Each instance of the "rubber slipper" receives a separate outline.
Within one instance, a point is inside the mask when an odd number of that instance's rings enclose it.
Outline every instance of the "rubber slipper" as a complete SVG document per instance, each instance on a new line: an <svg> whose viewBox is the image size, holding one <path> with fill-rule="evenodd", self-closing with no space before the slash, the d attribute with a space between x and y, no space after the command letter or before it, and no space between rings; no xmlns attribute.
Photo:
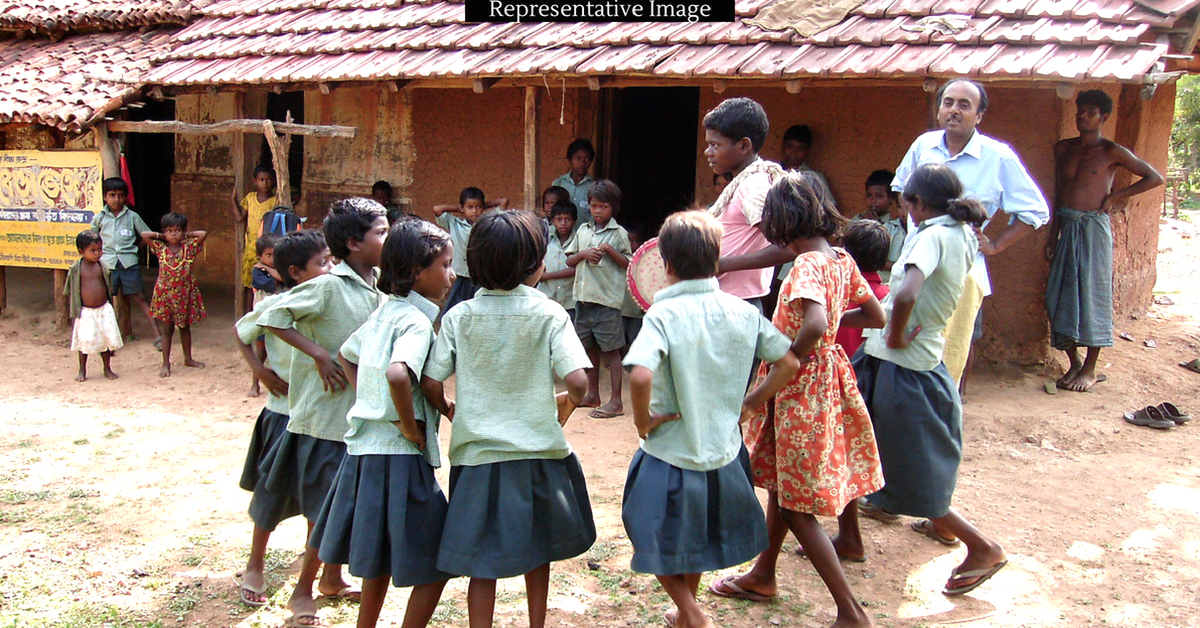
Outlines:
<svg viewBox="0 0 1200 628"><path fill-rule="evenodd" d="M989 568L958 573L956 569L951 576L951 581L972 578L979 578L976 581L969 585L953 588L947 587L943 589L943 594L949 596L956 596L965 594L977 588L983 584L1007 564L1008 560L1003 560Z"/></svg>
<svg viewBox="0 0 1200 628"><path fill-rule="evenodd" d="M259 587L253 587L245 583L243 579L243 574L240 572L234 575L233 579L239 588L239 595L241 603L249 607L256 608L262 607L269 603L265 599L261 601L250 598L247 593L265 597L265 593L268 588L265 583Z"/></svg>
<svg viewBox="0 0 1200 628"><path fill-rule="evenodd" d="M1200 358L1198 358L1185 362L1181 362L1179 365L1184 368L1193 372L1200 373Z"/></svg>
<svg viewBox="0 0 1200 628"><path fill-rule="evenodd" d="M745 590L738 586L734 581L745 574L737 574L723 577L711 583L709 589L711 593L720 597L745 600L757 602L766 602L771 600L776 596L768 596Z"/></svg>
<svg viewBox="0 0 1200 628"><path fill-rule="evenodd" d="M162 339L160 338L156 338L153 343L154 346L158 352L162 352Z"/></svg>
<svg viewBox="0 0 1200 628"><path fill-rule="evenodd" d="M321 627L326 625L316 613L302 613L300 614L294 614L285 621L285 625L289 628L308 628ZM307 619L308 622L302 621Z"/></svg>
<svg viewBox="0 0 1200 628"><path fill-rule="evenodd" d="M839 560L845 562L864 563L868 560L864 557L849 557L837 552L835 547L835 552ZM795 551L796 555L803 558L808 558L807 554L802 546L798 546Z"/></svg>
<svg viewBox="0 0 1200 628"><path fill-rule="evenodd" d="M358 587L346 586L334 594L321 594L321 597L333 601L345 599L354 602L361 602L362 592Z"/></svg>
<svg viewBox="0 0 1200 628"><path fill-rule="evenodd" d="M1052 395L1056 395L1058 389L1057 385L1055 381L1046 381L1044 384L1044 389L1047 394Z"/></svg>
<svg viewBox="0 0 1200 628"><path fill-rule="evenodd" d="M592 418L605 419L618 417L623 416L623 412L611 412L603 411L596 409L589 412L588 416Z"/></svg>
<svg viewBox="0 0 1200 628"><path fill-rule="evenodd" d="M910 528L915 531L924 535L946 546L953 547L960 545L960 540L956 538L947 538L938 533L932 521L924 518L923 520L911 523Z"/></svg>
<svg viewBox="0 0 1200 628"><path fill-rule="evenodd" d="M885 523L894 523L900 519L900 515L888 512L876 505L865 499L861 498L857 500L857 507L861 515Z"/></svg>
<svg viewBox="0 0 1200 628"><path fill-rule="evenodd" d="M1172 421L1177 425L1181 425L1191 420L1191 416L1183 412L1171 402L1162 402L1157 408L1164 417L1164 418Z"/></svg>
<svg viewBox="0 0 1200 628"><path fill-rule="evenodd" d="M1158 429L1166 429L1176 426L1175 422L1165 418L1158 408L1152 406L1148 406L1135 412L1128 412L1124 413L1124 420L1130 424Z"/></svg>
<svg viewBox="0 0 1200 628"><path fill-rule="evenodd" d="M665 624L669 628L675 628L678 618L678 610L672 610L666 612L663 619Z"/></svg>

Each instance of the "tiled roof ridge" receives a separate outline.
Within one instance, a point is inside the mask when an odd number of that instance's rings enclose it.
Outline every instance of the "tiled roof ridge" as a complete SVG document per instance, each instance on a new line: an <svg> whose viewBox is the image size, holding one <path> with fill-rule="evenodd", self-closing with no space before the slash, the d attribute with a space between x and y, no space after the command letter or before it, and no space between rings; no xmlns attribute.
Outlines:
<svg viewBox="0 0 1200 628"><path fill-rule="evenodd" d="M136 28L171 25L182 26L200 14L200 10L213 0L2 0L0 4L0 31L23 31L60 38L68 34L101 31L121 31Z"/></svg>

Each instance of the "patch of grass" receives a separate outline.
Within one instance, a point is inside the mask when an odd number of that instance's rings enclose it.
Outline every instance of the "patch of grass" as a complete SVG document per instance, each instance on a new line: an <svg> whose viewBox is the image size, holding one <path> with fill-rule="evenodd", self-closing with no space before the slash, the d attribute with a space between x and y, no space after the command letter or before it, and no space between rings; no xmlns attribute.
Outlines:
<svg viewBox="0 0 1200 628"><path fill-rule="evenodd" d="M457 624L466 617L465 611L459 607L456 600L443 598L438 604L431 618L431 623L440 624Z"/></svg>
<svg viewBox="0 0 1200 628"><path fill-rule="evenodd" d="M110 605L94 606L75 604L53 619L49 619L41 612L39 617L31 618L31 623L24 623L14 618L12 626L25 625L39 625L48 628L93 628L99 626L107 628L162 628L163 624L160 620L140 617Z"/></svg>
<svg viewBox="0 0 1200 628"><path fill-rule="evenodd" d="M622 546L621 542L613 541L600 541L593 544L587 553L587 559L592 561L599 562L606 560L620 553Z"/></svg>
<svg viewBox="0 0 1200 628"><path fill-rule="evenodd" d="M7 504L22 504L30 502L48 501L54 499L54 492L50 490L33 491L7 490L0 493L0 502Z"/></svg>
<svg viewBox="0 0 1200 628"><path fill-rule="evenodd" d="M523 590L509 589L504 589L497 594L496 599L498 603L514 603L524 599L525 595Z"/></svg>
<svg viewBox="0 0 1200 628"><path fill-rule="evenodd" d="M169 599L167 606L167 610L174 615L178 621L182 622L188 614L196 607L200 600L201 592L196 583L179 583L175 586L174 593Z"/></svg>
<svg viewBox="0 0 1200 628"><path fill-rule="evenodd" d="M25 522L29 519L28 515L24 509L17 509L9 510L0 510L0 525L17 525Z"/></svg>
<svg viewBox="0 0 1200 628"><path fill-rule="evenodd" d="M89 444L90 441L86 438L83 438L72 441L72 444L77 445L84 445Z"/></svg>
<svg viewBox="0 0 1200 628"><path fill-rule="evenodd" d="M126 431L124 427L118 427L103 435L103 439L114 439L124 434Z"/></svg>
<svg viewBox="0 0 1200 628"><path fill-rule="evenodd" d="M68 493L68 498L73 499L82 499L94 497L98 497L100 494L99 490L88 488L72 488Z"/></svg>
<svg viewBox="0 0 1200 628"><path fill-rule="evenodd" d="M610 597L618 597L624 595L624 590L620 587L620 583L626 579L632 573L611 572L601 569L587 572L596 578L601 587L608 593Z"/></svg>
<svg viewBox="0 0 1200 628"><path fill-rule="evenodd" d="M35 441L32 439L23 439L17 442L17 448L31 448L35 445Z"/></svg>
<svg viewBox="0 0 1200 628"><path fill-rule="evenodd" d="M180 558L182 564L191 567L195 567L201 564L204 560L202 556L195 554L187 554Z"/></svg>
<svg viewBox="0 0 1200 628"><path fill-rule="evenodd" d="M202 534L194 534L186 536L186 540L192 545L200 547L211 547L216 543L210 533L204 533Z"/></svg>
<svg viewBox="0 0 1200 628"><path fill-rule="evenodd" d="M296 551L269 547L266 552L264 559L265 572L284 570L290 567L297 557Z"/></svg>

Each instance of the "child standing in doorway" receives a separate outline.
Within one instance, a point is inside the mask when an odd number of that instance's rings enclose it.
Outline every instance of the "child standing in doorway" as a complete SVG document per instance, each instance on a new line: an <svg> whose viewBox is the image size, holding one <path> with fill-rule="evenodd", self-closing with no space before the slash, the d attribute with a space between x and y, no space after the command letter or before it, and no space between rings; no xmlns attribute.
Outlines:
<svg viewBox="0 0 1200 628"><path fill-rule="evenodd" d="M239 191L233 190L233 213L235 222L244 222L246 226L242 263L242 280L245 308L245 313L253 309L253 281L252 270L257 261L255 250L255 241L259 234L258 229L264 215L279 204L276 188L275 174L273 169L264 165L258 165L253 172L255 190L247 194L239 201L237 196Z"/></svg>
<svg viewBox="0 0 1200 628"><path fill-rule="evenodd" d="M554 179L551 185L561 187L567 192L571 201L576 205L578 212L578 224L582 225L592 220L590 205L589 193L596 180L588 173L595 159L595 150L591 142L586 139L580 138L571 142L567 148L566 157L569 168L568 172Z"/></svg>
<svg viewBox="0 0 1200 628"><path fill-rule="evenodd" d="M159 276L155 287L151 305L152 316L161 324L163 337L161 377L169 377L171 373L170 360L171 346L175 328L179 329L185 367L204 368L204 363L194 360L192 354L191 325L204 319L206 315L199 286L192 269L197 255L202 249L207 235L205 231L187 231L188 220L183 214L172 212L163 216L160 223L163 233L143 232L142 238L151 250L159 259Z"/></svg>
<svg viewBox="0 0 1200 628"><path fill-rule="evenodd" d="M79 369L76 382L85 382L88 355L100 353L106 378L115 380L118 376L112 371L110 361L115 350L122 347L123 343L114 310L109 301L109 292L100 260L103 254L103 247L99 234L91 229L78 233L76 240L77 249L81 257L68 271L64 293L70 302L70 314L75 321L72 333L71 350L79 352Z"/></svg>
<svg viewBox="0 0 1200 628"><path fill-rule="evenodd" d="M621 309L627 288L625 275L632 252L627 232L614 218L620 207L620 190L611 180L599 180L589 192L593 220L580 226L574 241L567 248L567 265L575 269L574 297L576 301L575 328L593 366L588 372L588 391L580 406L597 408L588 414L594 418L612 418L623 414L621 391L622 386L621 349L626 345ZM609 370L611 386L610 401L600 406L599 373L601 362Z"/></svg>
<svg viewBox="0 0 1200 628"><path fill-rule="evenodd" d="M156 321L151 314L150 306L145 297L137 246L141 234L150 229L138 214L124 204L129 188L123 179L114 177L105 179L102 183L105 207L92 219L91 228L99 234L103 247L101 263L105 270L107 283L112 295L123 294L144 314L155 336L154 345L161 350L161 334Z"/></svg>

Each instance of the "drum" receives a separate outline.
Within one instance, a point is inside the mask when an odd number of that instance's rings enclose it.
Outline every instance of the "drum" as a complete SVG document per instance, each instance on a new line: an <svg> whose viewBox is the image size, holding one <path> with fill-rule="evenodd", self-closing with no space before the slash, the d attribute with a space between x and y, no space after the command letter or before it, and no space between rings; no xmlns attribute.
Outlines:
<svg viewBox="0 0 1200 628"><path fill-rule="evenodd" d="M644 243L633 255L627 268L627 284L632 297L643 310L648 310L653 303L654 294L665 288L669 285L666 267L659 248L657 238L652 238Z"/></svg>

